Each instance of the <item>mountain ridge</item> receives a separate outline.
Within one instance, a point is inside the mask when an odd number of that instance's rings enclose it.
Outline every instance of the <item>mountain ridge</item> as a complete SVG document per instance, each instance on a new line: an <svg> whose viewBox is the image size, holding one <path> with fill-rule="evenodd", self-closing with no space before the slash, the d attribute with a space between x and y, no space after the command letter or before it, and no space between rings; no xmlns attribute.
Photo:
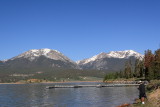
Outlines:
<svg viewBox="0 0 160 107"><path fill-rule="evenodd" d="M8 59L0 60L1 61L5 62L5 61L12 60L18 57L22 57L25 53L28 53L28 52L37 52L37 51L43 51L44 50L46 55L49 51L54 51L61 54L62 55L63 55L60 51L57 50L54 50L54 49L49 49L49 48L42 48L42 49L32 49L13 57ZM92 58L102 54L105 54L106 55L106 54L110 54L110 57L114 57L112 56L114 52L115 53L115 52L128 52L129 51L134 53L138 53L139 54L139 56L142 56L141 58L143 58L144 55L141 54L133 50L124 50L124 51L111 51L107 53L105 52L102 52L98 54L93 56L93 57L90 57ZM90 59L90 58L86 58L81 60L78 60L78 61L73 61L73 60L71 60L70 58L67 57L67 59L70 59L72 62L78 63L83 60ZM122 58L122 57L119 57L119 58ZM34 55L37 56L37 55ZM47 52L48 51L48 52ZM66 56L65 56L66 57ZM114 56L115 57L115 56ZM52 58L51 59L52 59Z"/></svg>
<svg viewBox="0 0 160 107"><path fill-rule="evenodd" d="M34 66L37 67L41 68L43 66L45 68L67 68L78 69L78 67L76 63L61 53L59 51L46 48L42 49L32 49L30 50L20 54L7 60L1 62L3 66L7 66L7 68L15 68L15 70L17 66L17 70L19 68L25 67L24 68L28 67L30 70L33 66L34 69ZM47 63L48 65L45 64Z"/></svg>
<svg viewBox="0 0 160 107"><path fill-rule="evenodd" d="M136 59L138 59L142 60L144 56L141 54L132 50L126 50L124 51L112 51L108 53L105 53L103 52L90 58L79 61L77 61L78 66L82 69L90 69L105 70L103 69L108 70L115 70L113 71L123 70L125 65L125 62L128 60L133 60L132 62L134 63Z"/></svg>
<svg viewBox="0 0 160 107"><path fill-rule="evenodd" d="M30 61L31 59L31 61L35 59L37 57L39 57L43 55L44 56L51 59L57 60L61 60L66 61L67 60L73 62L73 61L69 59L69 58L65 56L60 52L59 51L46 48L42 49L32 49L23 53L19 54L19 55L14 57L8 60L14 60L14 59L23 57L24 58L29 58ZM6 59L5 61L7 61Z"/></svg>
<svg viewBox="0 0 160 107"><path fill-rule="evenodd" d="M33 66L41 68L42 66L46 68L52 68L52 69L56 67L56 68L73 69L87 69L104 70L116 70L123 69L124 67L125 62L130 59L132 59L134 62L136 58L137 59L142 59L144 56L141 54L132 50L118 51L112 51L107 53L103 52L90 58L89 58L82 60L76 62L64 55L60 52L59 51L46 48L42 49L32 49L9 59L4 61L0 61L0 66L14 67L14 68L22 66L24 67L28 66L28 68L35 67ZM48 65L45 64L47 63Z"/></svg>
<svg viewBox="0 0 160 107"><path fill-rule="evenodd" d="M103 52L99 53L101 54L95 55L93 57L89 58L87 58L83 60L76 61L77 64L81 63L82 61L86 61L83 63L86 63L97 60L97 59L106 58L121 58L119 59L124 58L126 59L132 56L134 56L139 59L141 59L145 56L141 54L132 50L126 50L124 51L112 51L108 53Z"/></svg>

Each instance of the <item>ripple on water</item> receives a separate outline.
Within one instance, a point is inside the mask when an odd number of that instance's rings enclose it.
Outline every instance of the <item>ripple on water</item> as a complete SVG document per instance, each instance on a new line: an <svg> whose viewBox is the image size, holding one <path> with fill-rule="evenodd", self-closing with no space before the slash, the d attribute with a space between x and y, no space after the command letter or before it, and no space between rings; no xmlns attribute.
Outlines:
<svg viewBox="0 0 160 107"><path fill-rule="evenodd" d="M138 92L137 87L110 87L98 88L94 87L74 88L66 88L52 89L48 89L44 88L49 84L21 84L22 85L16 84L5 84L1 85L0 86L0 106L5 107L105 107L103 106L110 107L114 107L123 103L128 102L133 102L134 99L138 97ZM66 85L73 84L100 84L98 83L65 83ZM54 84L50 84L49 85L53 85Z"/></svg>

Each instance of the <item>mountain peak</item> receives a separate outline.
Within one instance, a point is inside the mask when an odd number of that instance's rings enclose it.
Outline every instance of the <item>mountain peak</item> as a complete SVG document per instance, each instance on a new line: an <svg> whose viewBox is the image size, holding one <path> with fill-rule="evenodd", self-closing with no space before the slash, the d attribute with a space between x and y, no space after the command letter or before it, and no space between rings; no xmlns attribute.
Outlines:
<svg viewBox="0 0 160 107"><path fill-rule="evenodd" d="M25 58L30 60L31 61L32 61L37 58L41 56L44 56L50 59L57 60L65 61L74 62L72 61L61 53L59 51L46 48L42 49L33 49L25 52L15 57L14 57L10 59L13 60L17 58Z"/></svg>
<svg viewBox="0 0 160 107"><path fill-rule="evenodd" d="M78 67L76 63L61 53L59 51L46 48L42 49L32 49L21 54L5 61L0 62L0 66L2 65L4 66L8 66L15 67L17 70L20 66L20 68L31 69L36 67L36 69L46 68L48 69L57 68L74 69L72 68L77 69L78 69Z"/></svg>
<svg viewBox="0 0 160 107"><path fill-rule="evenodd" d="M82 63L85 64L96 60L102 58L106 56L106 53L102 52L101 53L90 58L79 61L75 62L78 64Z"/></svg>
<svg viewBox="0 0 160 107"><path fill-rule="evenodd" d="M86 64L90 62L91 62L104 58L116 58L123 59L121 58L127 59L132 56L137 57L135 58L142 59L143 57L143 55L139 54L141 53L136 52L133 50L125 50L123 51L112 51L108 53L102 52L101 53L90 58L79 61L77 61L77 64Z"/></svg>
<svg viewBox="0 0 160 107"><path fill-rule="evenodd" d="M123 51L112 51L108 53L108 57L113 58L127 58L131 56L134 56L138 58L142 56L144 56L139 53L132 50L125 50Z"/></svg>
<svg viewBox="0 0 160 107"><path fill-rule="evenodd" d="M52 49L45 48L43 49L35 49L29 50L33 52L42 51L46 53L50 52L51 50Z"/></svg>
<svg viewBox="0 0 160 107"><path fill-rule="evenodd" d="M31 54L32 52L33 56L46 55L52 50L50 49L46 49L48 48L44 49L33 49L26 52L24 53L29 54Z"/></svg>
<svg viewBox="0 0 160 107"><path fill-rule="evenodd" d="M135 60L138 59L142 60L144 56L139 53L132 50L126 50L122 51L112 51L108 53L105 53L103 52L90 58L79 61L77 63L81 69L91 69L104 70L104 69L112 71L112 70L115 71L123 70L125 65L125 62L129 59L130 59L131 57L133 64Z"/></svg>

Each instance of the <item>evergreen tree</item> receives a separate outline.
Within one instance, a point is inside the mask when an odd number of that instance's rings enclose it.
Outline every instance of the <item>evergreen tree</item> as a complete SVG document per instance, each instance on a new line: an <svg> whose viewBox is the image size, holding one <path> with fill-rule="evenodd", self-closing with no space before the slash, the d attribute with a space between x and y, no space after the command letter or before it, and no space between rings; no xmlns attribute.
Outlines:
<svg viewBox="0 0 160 107"><path fill-rule="evenodd" d="M137 59L136 58L135 65L134 77L140 77L140 71L139 64L139 60Z"/></svg>
<svg viewBox="0 0 160 107"><path fill-rule="evenodd" d="M140 77L144 77L145 76L144 67L144 60L142 60L142 62L141 60L139 64L140 72Z"/></svg>
<svg viewBox="0 0 160 107"><path fill-rule="evenodd" d="M145 71L145 78L148 79L154 79L154 55L153 55L151 50L146 50L148 51L145 51L144 63Z"/></svg>
<svg viewBox="0 0 160 107"><path fill-rule="evenodd" d="M124 73L125 72L120 70L119 75L120 78L125 78Z"/></svg>
<svg viewBox="0 0 160 107"><path fill-rule="evenodd" d="M138 59L136 59L135 63L134 76L138 78L143 77L143 73L144 75L143 70L144 66L143 63L143 59L142 61Z"/></svg>
<svg viewBox="0 0 160 107"><path fill-rule="evenodd" d="M155 55L154 66L154 75L155 79L160 79L160 49L159 49L155 51Z"/></svg>
<svg viewBox="0 0 160 107"><path fill-rule="evenodd" d="M130 61L127 61L125 65L124 76L126 79L133 77L132 76L132 70Z"/></svg>

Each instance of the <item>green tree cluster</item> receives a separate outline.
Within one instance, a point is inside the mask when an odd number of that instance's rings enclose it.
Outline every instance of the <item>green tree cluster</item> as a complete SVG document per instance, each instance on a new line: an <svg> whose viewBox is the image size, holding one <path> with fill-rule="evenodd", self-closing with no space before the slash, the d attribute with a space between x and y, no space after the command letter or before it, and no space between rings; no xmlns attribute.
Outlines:
<svg viewBox="0 0 160 107"><path fill-rule="evenodd" d="M110 79L115 79L120 78L119 72L114 72L116 73L109 73L106 75L105 76L104 81Z"/></svg>
<svg viewBox="0 0 160 107"><path fill-rule="evenodd" d="M138 58L135 63L134 76L135 77L139 78L144 77L144 60L139 60Z"/></svg>
<svg viewBox="0 0 160 107"><path fill-rule="evenodd" d="M160 49L157 49L154 54L153 54L151 50L149 50L145 51L144 63L145 73L145 78L151 80L156 79L160 79Z"/></svg>

